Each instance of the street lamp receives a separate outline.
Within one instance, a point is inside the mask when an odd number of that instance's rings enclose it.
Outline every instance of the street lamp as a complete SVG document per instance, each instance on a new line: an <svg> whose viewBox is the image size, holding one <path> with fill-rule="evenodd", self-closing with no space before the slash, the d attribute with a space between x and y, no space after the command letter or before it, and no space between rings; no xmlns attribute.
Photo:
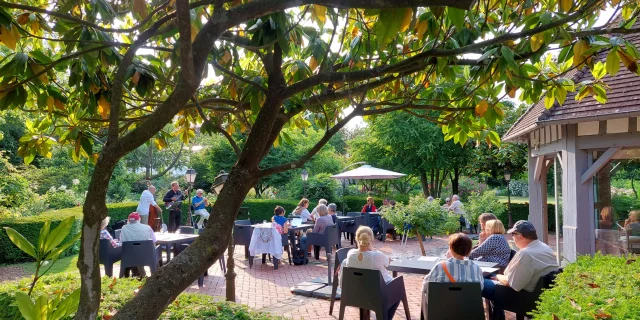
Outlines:
<svg viewBox="0 0 640 320"><path fill-rule="evenodd" d="M303 169L301 173L301 178L303 182L304 190L304 198L308 197L307 196L306 183L308 179L308 172L305 170L307 169Z"/></svg>
<svg viewBox="0 0 640 320"><path fill-rule="evenodd" d="M187 191L188 201L189 199L188 220L188 224L193 227L192 218L192 213L191 202L190 191L193 187L193 184L196 178L197 172L193 169L188 169L185 174L186 181L189 185L189 187Z"/></svg>
<svg viewBox="0 0 640 320"><path fill-rule="evenodd" d="M212 187L212 191L217 195L219 195L224 185L228 178L228 174L223 170L221 170L218 175L214 179L214 183Z"/></svg>
<svg viewBox="0 0 640 320"><path fill-rule="evenodd" d="M513 227L512 215L511 211L510 192L510 187L511 173L508 167L504 171L504 178L507 183L507 187L508 205L508 226L509 228Z"/></svg>

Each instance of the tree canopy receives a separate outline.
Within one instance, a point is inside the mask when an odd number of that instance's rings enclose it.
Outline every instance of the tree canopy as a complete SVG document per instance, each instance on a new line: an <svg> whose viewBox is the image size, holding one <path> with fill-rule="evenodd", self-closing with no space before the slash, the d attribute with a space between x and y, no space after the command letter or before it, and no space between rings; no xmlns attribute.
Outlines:
<svg viewBox="0 0 640 320"><path fill-rule="evenodd" d="M29 163L39 154L50 158L53 144L72 145L72 158L96 163L85 201L81 251L78 262L82 283L78 319L95 318L100 299L98 257L99 221L107 215L105 201L109 179L121 158L147 141L161 148L170 134L180 137L185 143L194 137L194 130L225 135L238 158L211 213L219 218L191 246L146 283L139 292L114 318L152 319L223 253L242 197L263 177L301 167L354 116L369 116L398 111L439 124L445 139L464 145L469 139L499 145L499 135L491 129L504 117L502 99L519 95L521 100L532 103L544 96L548 108L556 101L562 104L568 91L579 90L578 98L592 96L604 103L607 91L597 79L617 73L621 65L637 73L638 49L618 35L636 33L637 1L613 0L486 1L398 0L104 0L86 1L0 0L0 110L9 108L37 114L36 121L28 121L18 152ZM294 161L269 167L259 165L272 147L291 142L284 129L302 129L315 124L325 132L316 145ZM562 76L573 69L587 66L597 80L576 84ZM601 13L609 5L621 16L612 24L594 26ZM233 136L236 131L248 135L241 148ZM608 49L606 63L596 62L595 56ZM172 121L173 132L162 131Z"/></svg>

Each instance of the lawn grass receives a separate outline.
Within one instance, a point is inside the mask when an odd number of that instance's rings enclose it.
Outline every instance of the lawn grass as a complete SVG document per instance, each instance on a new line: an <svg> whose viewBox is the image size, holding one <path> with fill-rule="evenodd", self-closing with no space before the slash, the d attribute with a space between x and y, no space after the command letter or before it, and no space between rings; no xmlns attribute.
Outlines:
<svg viewBox="0 0 640 320"><path fill-rule="evenodd" d="M78 273L77 263L78 255L71 256L65 257L58 259L51 269L47 274L54 274L68 272L73 271ZM27 273L31 274L35 273L35 262L28 262L26 263L17 264L14 266L22 267ZM45 270L46 270L47 266L44 266Z"/></svg>
<svg viewBox="0 0 640 320"><path fill-rule="evenodd" d="M526 203L530 202L528 197L512 196L511 196L511 203ZM555 206L555 200L553 195L548 195L547 198L547 203L550 204L554 204ZM509 197L505 196L498 196L499 200L504 203L507 203Z"/></svg>

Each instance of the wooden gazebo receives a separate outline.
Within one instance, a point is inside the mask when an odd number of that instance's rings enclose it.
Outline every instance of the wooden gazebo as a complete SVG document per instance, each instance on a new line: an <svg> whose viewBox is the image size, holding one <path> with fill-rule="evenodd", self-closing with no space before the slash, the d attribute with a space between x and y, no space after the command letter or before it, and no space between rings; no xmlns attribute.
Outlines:
<svg viewBox="0 0 640 320"><path fill-rule="evenodd" d="M608 88L607 93L608 101L603 105L590 96L578 102L575 98L576 93L569 93L563 106L556 103L551 109L546 109L543 101L531 106L503 137L503 141L528 144L529 155L528 164L530 197L529 204L529 220L540 230L539 237L546 243L548 226L547 216L547 171L557 161L561 170L563 255L567 261L573 262L578 255L595 253L595 231L598 227L598 217L599 209L611 205L610 175L615 169L611 164L614 159L640 159L640 78L622 65L619 72L615 77L605 76L602 80ZM589 70L583 69L566 75L576 83L594 80ZM625 38L640 47L640 35ZM560 180L560 172L556 177Z"/></svg>

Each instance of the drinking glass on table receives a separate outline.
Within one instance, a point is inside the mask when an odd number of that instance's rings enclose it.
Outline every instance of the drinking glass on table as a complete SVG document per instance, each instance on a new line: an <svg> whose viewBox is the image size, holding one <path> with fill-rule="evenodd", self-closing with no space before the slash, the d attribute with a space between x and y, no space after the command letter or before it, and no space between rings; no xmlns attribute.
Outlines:
<svg viewBox="0 0 640 320"><path fill-rule="evenodd" d="M407 258L408 260L412 260L413 256L414 258L413 250L409 249L407 251Z"/></svg>

